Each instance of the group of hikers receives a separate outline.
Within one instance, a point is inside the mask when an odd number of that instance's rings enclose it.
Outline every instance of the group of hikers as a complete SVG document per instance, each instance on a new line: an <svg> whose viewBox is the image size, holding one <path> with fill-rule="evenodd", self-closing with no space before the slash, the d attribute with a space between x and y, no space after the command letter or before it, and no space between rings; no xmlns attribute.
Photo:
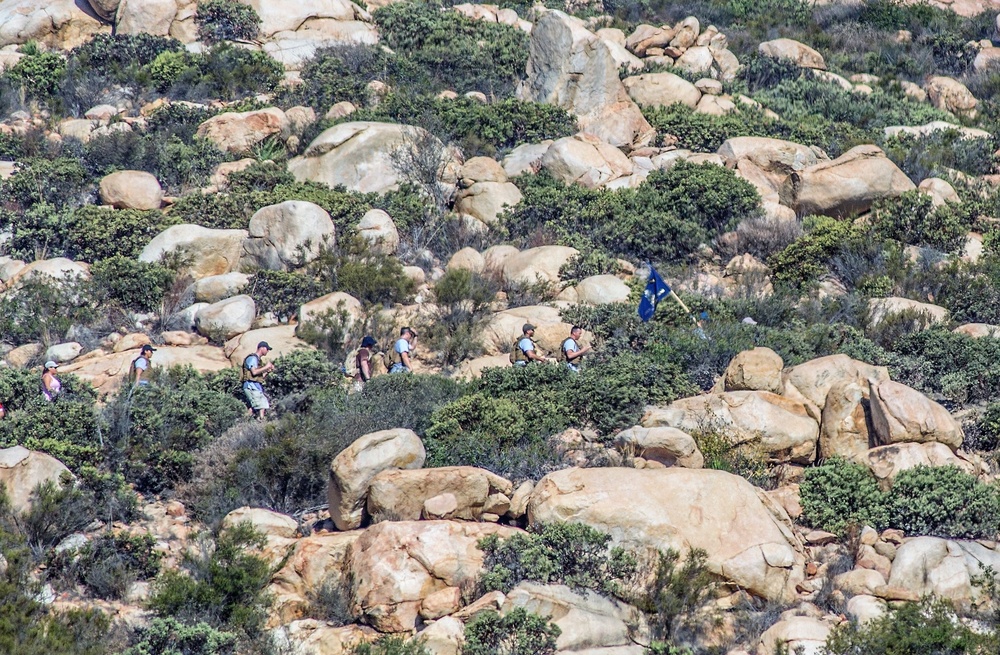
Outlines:
<svg viewBox="0 0 1000 655"><path fill-rule="evenodd" d="M240 372L240 387L248 402L251 415L262 422L271 405L263 387L267 376L276 369L272 362L264 363L263 359L273 348L265 341L261 341L243 361ZM370 334L362 339L359 348L348 355L343 368L345 375L352 379L354 391L360 391L375 373L376 356L378 352L377 342ZM411 373L413 367L411 357L418 332L407 326L400 329L400 335L389 352L382 355L384 365L389 374ZM522 327L522 335L512 348L509 358L512 365L522 367L534 362L550 362L555 360L542 356L534 339L535 325L526 322ZM562 358L566 366L574 372L578 371L581 358L592 350L579 344L583 329L575 325L561 345ZM132 389L149 385L148 373L155 348L147 343L141 347L139 355L130 363L128 379ZM62 385L57 375L58 363L51 360L44 363L39 389L45 401L52 401L62 391ZM0 403L0 419L5 415L4 407Z"/></svg>

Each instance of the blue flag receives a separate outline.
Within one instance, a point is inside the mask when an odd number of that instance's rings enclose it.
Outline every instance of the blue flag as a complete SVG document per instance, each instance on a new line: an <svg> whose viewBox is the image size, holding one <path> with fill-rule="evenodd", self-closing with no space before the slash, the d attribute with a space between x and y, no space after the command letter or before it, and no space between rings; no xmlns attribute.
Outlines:
<svg viewBox="0 0 1000 655"><path fill-rule="evenodd" d="M643 322L648 322L653 316L657 306L660 301L668 296L671 292L669 285L665 282L652 265L650 265L650 271L648 282L638 307L638 314Z"/></svg>

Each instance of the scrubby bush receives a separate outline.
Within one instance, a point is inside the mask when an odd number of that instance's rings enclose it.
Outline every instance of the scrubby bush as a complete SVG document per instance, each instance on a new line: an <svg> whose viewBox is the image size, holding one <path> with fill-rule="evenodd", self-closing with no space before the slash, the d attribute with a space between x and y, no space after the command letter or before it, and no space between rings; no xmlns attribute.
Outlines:
<svg viewBox="0 0 1000 655"><path fill-rule="evenodd" d="M904 193L898 197L880 200L874 204L872 225L876 233L883 238L895 239L904 243L938 249L947 252L953 252L964 244L965 236L972 225L961 221L961 217L946 206L934 209L930 195L915 190Z"/></svg>
<svg viewBox="0 0 1000 655"><path fill-rule="evenodd" d="M622 595L624 585L629 584L636 571L636 559L621 547L609 548L610 536L582 523L551 523L531 532L515 534L502 540L495 534L479 540L479 548L485 553L484 570L480 582L486 591L500 590L506 593L525 580L546 584L561 584L580 589L590 589L600 593Z"/></svg>
<svg viewBox="0 0 1000 655"><path fill-rule="evenodd" d="M232 41L239 40L247 41L255 39L258 35L261 23L261 19L253 7L233 0L204 0L198 4L195 22L198 27L198 37L208 43L228 40Z"/></svg>
<svg viewBox="0 0 1000 655"><path fill-rule="evenodd" d="M189 626L204 622L216 629L235 632L245 639L255 637L262 630L271 599L265 590L273 572L266 558L249 551L264 547L266 539L263 534L256 531L248 521L228 528L216 537L214 547L197 554L188 553L182 562L187 574L174 570L165 570L154 583L154 590L148 602L149 609L161 618L173 618Z"/></svg>
<svg viewBox="0 0 1000 655"><path fill-rule="evenodd" d="M363 642L353 646L350 651L350 655L432 655L421 639L407 639L396 636L382 636L372 643Z"/></svg>
<svg viewBox="0 0 1000 655"><path fill-rule="evenodd" d="M608 191L588 189L578 185L563 185L547 175L523 176L517 180L524 195L522 201L503 216L503 223L508 232L520 242L541 238L580 248L600 250L612 255L641 260L668 261L684 257L696 251L699 245L758 212L760 200L754 188L727 169L709 164L697 165L679 162L666 172L653 172L639 189Z"/></svg>
<svg viewBox="0 0 1000 655"><path fill-rule="evenodd" d="M865 466L839 459L832 459L818 466L806 469L800 488L800 498L803 511L803 519L809 526L841 534L849 525L869 525L877 529L888 527L890 523L890 514L885 495L880 489L875 478ZM909 502L916 502L912 497Z"/></svg>
<svg viewBox="0 0 1000 655"><path fill-rule="evenodd" d="M173 367L166 370L154 368L150 375L150 384L134 388L126 386L105 408L104 415L108 425L105 436L112 468L121 471L138 490L158 492L190 477L198 449L203 448L224 432L245 413L244 405L232 395L212 389L206 376L202 376L189 367Z"/></svg>
<svg viewBox="0 0 1000 655"><path fill-rule="evenodd" d="M561 633L560 628L543 617L526 611L524 608L518 607L502 616L492 611L481 612L472 618L465 626L465 642L462 651L464 655L552 655L556 648L556 640Z"/></svg>
<svg viewBox="0 0 1000 655"><path fill-rule="evenodd" d="M126 533L107 532L77 549L64 550L52 556L48 564L48 574L56 573L71 584L83 584L92 595L102 599L119 600L124 598L133 582L137 580L148 580L156 576L159 571L162 554L154 550L155 540L151 535L132 536Z"/></svg>
<svg viewBox="0 0 1000 655"><path fill-rule="evenodd" d="M15 203L17 209L24 211L39 203L43 203L60 208L66 206L74 207L83 204L86 194L87 182L86 173L80 163L73 159L62 157L55 159L34 158L17 162L12 176L0 183L0 188L7 202Z"/></svg>
<svg viewBox="0 0 1000 655"><path fill-rule="evenodd" d="M849 221L822 216L809 216L802 221L806 233L782 250L769 258L768 265L773 272L773 279L777 282L798 290L815 282L826 270L826 262L841 249L862 237L862 232Z"/></svg>
<svg viewBox="0 0 1000 655"><path fill-rule="evenodd" d="M91 282L94 298L97 302L120 307L128 311L139 312L156 311L160 306L175 277L175 271L160 264L141 262L123 255L115 255L94 264L91 268Z"/></svg>
<svg viewBox="0 0 1000 655"><path fill-rule="evenodd" d="M956 129L953 130L937 130L918 137L903 135L884 139L880 142L888 157L895 163L917 184L924 179L936 176L947 177L950 170L958 170L971 175L985 175L993 169L993 153L996 149L992 138L969 138Z"/></svg>
<svg viewBox="0 0 1000 655"><path fill-rule="evenodd" d="M431 3L398 3L381 8L373 13L373 18L379 29L382 43L394 52L402 53L429 78L430 86L423 91L453 89L460 93L479 91L494 97L510 96L523 73L527 58L527 36L518 27L470 19L454 11L443 11Z"/></svg>
<svg viewBox="0 0 1000 655"><path fill-rule="evenodd" d="M66 64L64 58L57 54L50 52L41 52L36 47L27 49L24 56L13 65L6 69L3 76L21 90L27 98L44 102L50 100L56 93L66 69Z"/></svg>
<svg viewBox="0 0 1000 655"><path fill-rule="evenodd" d="M959 619L950 603L946 600L929 598L917 603L907 603L889 607L887 611L877 618L862 623L846 622L833 629L828 638L823 652L832 655L846 655L858 653L869 655L908 655L916 653L933 653L952 655L977 654L991 652L991 634L979 634Z"/></svg>
<svg viewBox="0 0 1000 655"><path fill-rule="evenodd" d="M71 476L66 476L59 483L49 480L39 483L31 492L31 506L19 515L8 506L2 508L7 522L13 524L37 557L69 535L83 529L94 520L93 495L82 489L77 487Z"/></svg>
<svg viewBox="0 0 1000 655"><path fill-rule="evenodd" d="M676 636L695 627L695 614L716 587L715 579L707 567L707 553L700 549L691 549L681 564L681 556L676 550L670 549L659 553L655 576L650 586L639 603L640 607L650 614L653 619L651 626L656 638L668 643Z"/></svg>
<svg viewBox="0 0 1000 655"><path fill-rule="evenodd" d="M254 298L259 313L271 312L280 320L286 320L296 315L301 305L321 295L316 280L306 274L294 272L262 270L254 274L247 293Z"/></svg>
<svg viewBox="0 0 1000 655"><path fill-rule="evenodd" d="M1000 496L995 486L985 484L954 466L934 467L919 466L898 473L888 494L887 503L891 525L909 534L922 534L958 539L995 538L1000 528Z"/></svg>
<svg viewBox="0 0 1000 655"><path fill-rule="evenodd" d="M98 70L112 80L122 84L134 84L141 68L149 65L164 53L183 51L183 44L175 39L140 32L136 34L97 34L89 41L74 48L69 54L68 63L70 83L76 78L87 76Z"/></svg>
<svg viewBox="0 0 1000 655"><path fill-rule="evenodd" d="M373 107L352 114L343 120L366 120L418 125L428 130L446 143L452 142L459 146L466 157L481 155L491 156L522 144L568 136L576 132L575 119L563 109L553 105L541 104L509 98L486 105L474 99L464 97L448 99L394 93Z"/></svg>
<svg viewBox="0 0 1000 655"><path fill-rule="evenodd" d="M367 305L379 304L385 306L405 301L414 291L415 285L404 273L399 259L370 246L366 240L356 235L349 235L338 240L335 245L322 249L320 255L309 264L309 271L317 278L319 287L322 293L341 291L352 295Z"/></svg>
<svg viewBox="0 0 1000 655"><path fill-rule="evenodd" d="M436 312L419 326L423 341L435 352L439 353L439 360L442 365L448 367L481 354L483 346L479 330L491 314L491 305L499 288L498 280L464 269L453 269L448 271L435 283L434 290Z"/></svg>
<svg viewBox="0 0 1000 655"><path fill-rule="evenodd" d="M122 655L147 655L179 653L183 655L231 655L236 652L237 642L237 634L218 630L205 623L201 622L190 625L181 622L171 617L158 617L151 620L147 626L137 628L131 639L131 644Z"/></svg>

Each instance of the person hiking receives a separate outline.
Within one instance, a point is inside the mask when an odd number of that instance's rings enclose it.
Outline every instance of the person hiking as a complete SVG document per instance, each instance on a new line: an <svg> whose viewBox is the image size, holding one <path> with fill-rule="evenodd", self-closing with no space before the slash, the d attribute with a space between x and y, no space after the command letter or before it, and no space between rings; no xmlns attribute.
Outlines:
<svg viewBox="0 0 1000 655"><path fill-rule="evenodd" d="M356 372L353 377L353 386L355 391L361 391L364 385L371 379L373 372L372 361L377 343L373 337L369 335L363 338L361 346L354 355L351 364Z"/></svg>
<svg viewBox="0 0 1000 655"><path fill-rule="evenodd" d="M49 360L44 365L41 380L41 392L46 401L51 401L61 392L61 382L56 376L58 365L55 361Z"/></svg>
<svg viewBox="0 0 1000 655"><path fill-rule="evenodd" d="M400 338L396 341L390 354L391 360L391 365L389 369L389 374L412 372L411 359L412 345L417 336L416 332L408 326L400 329Z"/></svg>
<svg viewBox="0 0 1000 655"><path fill-rule="evenodd" d="M139 356L130 364L129 377L130 383L134 386L147 386L149 383L148 377L145 377L151 363L151 358L156 350L151 344L144 344L141 349Z"/></svg>
<svg viewBox="0 0 1000 655"><path fill-rule="evenodd" d="M515 345L511 353L510 358L511 363L516 366L526 366L530 361L546 362L547 359L538 354L538 350L536 344L533 339L535 326L529 323L525 323L522 327L522 336Z"/></svg>
<svg viewBox="0 0 1000 655"><path fill-rule="evenodd" d="M562 342L561 349L568 368L575 372L579 372L579 364L582 357L591 351L591 347L581 347L578 342L582 335L582 328L575 325L571 329L570 336Z"/></svg>
<svg viewBox="0 0 1000 655"><path fill-rule="evenodd" d="M264 364L262 358L272 349L267 342L263 341L258 343L256 350L245 358L241 370L241 385L251 407L251 413L256 416L258 421L263 421L266 410L270 409L269 401L263 390L263 383L267 375L274 370L274 363Z"/></svg>

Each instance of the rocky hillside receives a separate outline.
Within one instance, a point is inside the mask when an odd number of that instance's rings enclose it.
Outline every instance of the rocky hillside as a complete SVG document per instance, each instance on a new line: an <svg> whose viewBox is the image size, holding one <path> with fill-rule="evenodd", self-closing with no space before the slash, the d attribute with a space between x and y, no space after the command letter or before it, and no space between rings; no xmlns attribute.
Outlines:
<svg viewBox="0 0 1000 655"><path fill-rule="evenodd" d="M0 0L0 652L81 655L700 655L994 653L1000 650L1000 481L1000 66L1000 20L985 0L809 4L798 0L578 1L491 5L349 0ZM240 367L267 341L266 420L253 420L241 386ZM636 310L654 268L674 290L644 323ZM372 378L363 385L344 374L366 335L377 341ZM404 326L413 331L410 374L387 374L388 357ZM513 367L510 355L529 324L542 361ZM561 346L576 325L583 329L578 371L567 366ZM154 347L140 386L129 376L145 345Z"/></svg>

